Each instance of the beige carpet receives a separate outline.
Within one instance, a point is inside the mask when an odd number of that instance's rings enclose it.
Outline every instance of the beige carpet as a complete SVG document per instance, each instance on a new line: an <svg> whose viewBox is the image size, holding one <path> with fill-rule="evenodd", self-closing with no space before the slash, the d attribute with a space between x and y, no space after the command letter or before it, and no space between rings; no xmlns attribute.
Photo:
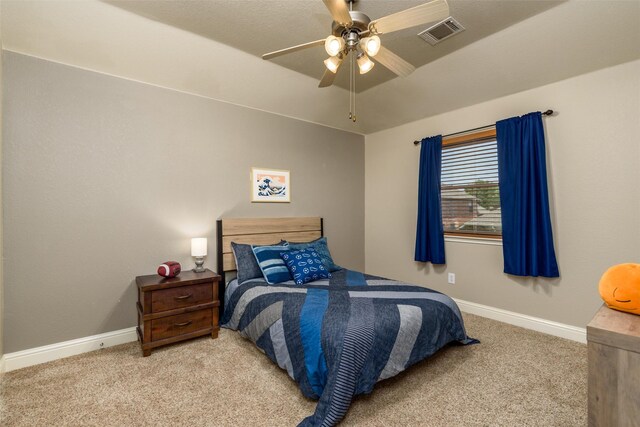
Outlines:
<svg viewBox="0 0 640 427"><path fill-rule="evenodd" d="M293 426L314 410L315 402L305 399L289 377L248 341L235 332L222 329L219 339L204 338L153 351L152 357L142 358L138 343L127 344L4 374L1 378L0 397L0 426L120 426L141 425L164 426ZM481 345L449 347L398 376L377 385L372 394L356 399L340 426L586 426L586 346L471 315L465 315L468 333L482 341Z"/></svg>

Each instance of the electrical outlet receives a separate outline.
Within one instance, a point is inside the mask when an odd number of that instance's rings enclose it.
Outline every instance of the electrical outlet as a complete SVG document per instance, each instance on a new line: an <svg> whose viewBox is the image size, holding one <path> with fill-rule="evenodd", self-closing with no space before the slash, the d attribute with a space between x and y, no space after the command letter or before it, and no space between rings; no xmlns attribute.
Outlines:
<svg viewBox="0 0 640 427"><path fill-rule="evenodd" d="M455 273L448 273L448 283L451 284L455 284Z"/></svg>

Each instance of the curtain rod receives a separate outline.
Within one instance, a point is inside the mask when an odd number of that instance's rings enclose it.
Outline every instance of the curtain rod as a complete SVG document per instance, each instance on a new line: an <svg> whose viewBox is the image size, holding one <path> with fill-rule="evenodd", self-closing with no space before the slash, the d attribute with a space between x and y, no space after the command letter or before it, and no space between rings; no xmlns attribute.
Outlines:
<svg viewBox="0 0 640 427"><path fill-rule="evenodd" d="M445 135L443 135L443 139L444 138L461 134L469 132L488 128L496 126L493 123L492 125L488 125L462 131L449 134ZM553 110L549 109L545 111L541 113L541 114L545 116L549 116L553 114L554 112ZM414 145L418 145L422 142L420 140L416 140L415 142L414 140Z"/></svg>

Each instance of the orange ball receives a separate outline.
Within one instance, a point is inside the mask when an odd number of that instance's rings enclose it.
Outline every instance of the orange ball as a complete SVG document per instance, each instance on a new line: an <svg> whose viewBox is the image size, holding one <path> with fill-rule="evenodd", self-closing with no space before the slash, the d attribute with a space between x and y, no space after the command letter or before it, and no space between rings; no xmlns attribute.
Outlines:
<svg viewBox="0 0 640 427"><path fill-rule="evenodd" d="M606 271L602 277L599 284L599 290L601 297L609 308L640 315L640 264L632 263L626 263L613 266Z"/></svg>

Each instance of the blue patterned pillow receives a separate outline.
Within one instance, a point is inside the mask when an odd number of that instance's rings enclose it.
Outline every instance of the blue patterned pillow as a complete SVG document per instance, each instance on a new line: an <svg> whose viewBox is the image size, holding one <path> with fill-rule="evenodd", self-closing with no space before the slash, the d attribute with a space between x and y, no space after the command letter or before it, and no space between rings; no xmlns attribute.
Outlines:
<svg viewBox="0 0 640 427"><path fill-rule="evenodd" d="M332 276L325 267L321 258L317 252L313 249L303 249L296 251L281 252L280 255L284 261L293 279L298 286L315 280L330 278Z"/></svg>
<svg viewBox="0 0 640 427"><path fill-rule="evenodd" d="M322 237L313 241L301 243L287 242L289 246L292 250L311 249L315 250L318 254L322 260L325 267L329 272L334 272L343 268L335 264L330 254L328 246L326 237Z"/></svg>
<svg viewBox="0 0 640 427"><path fill-rule="evenodd" d="M242 244L231 242L231 247L236 263L236 269L238 282L241 284L248 280L258 278L263 278L263 274L257 262L251 245L247 244ZM282 240L276 245L284 245L286 242ZM255 245L258 246L269 246L267 245Z"/></svg>
<svg viewBox="0 0 640 427"><path fill-rule="evenodd" d="M262 272L265 279L268 284L275 284L291 280L291 277L288 269L280 255L284 251L290 251L289 247L284 245L262 246L253 245L252 249L259 267Z"/></svg>

